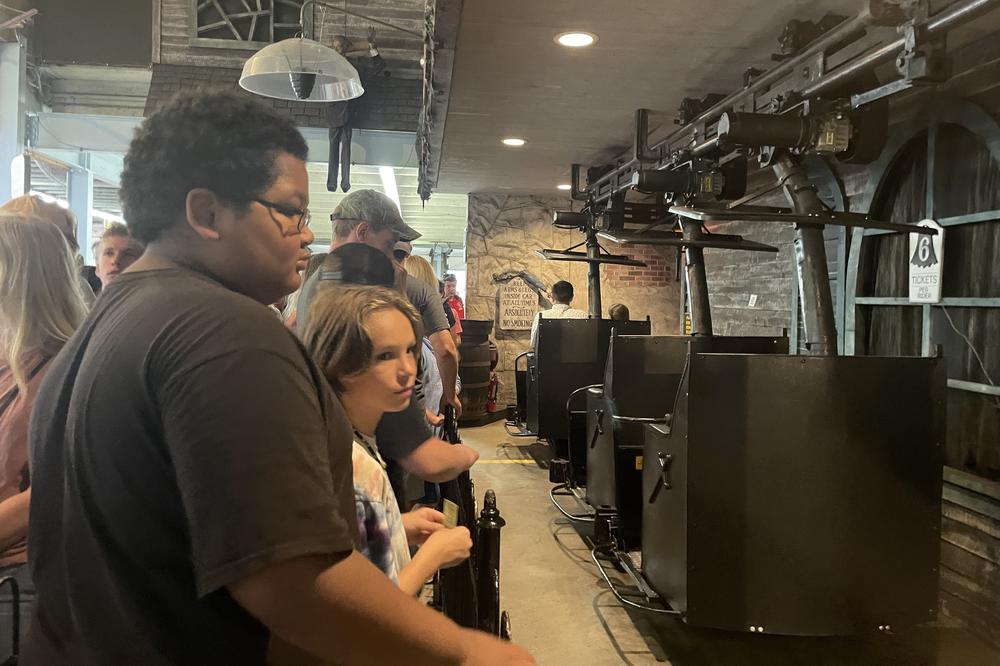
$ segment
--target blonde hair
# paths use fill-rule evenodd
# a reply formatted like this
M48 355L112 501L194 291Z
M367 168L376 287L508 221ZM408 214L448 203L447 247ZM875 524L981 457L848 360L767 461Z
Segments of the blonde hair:
M341 380L363 373L371 366L373 348L366 324L373 313L388 309L396 309L406 317L412 327L418 356L423 335L421 319L413 307L399 292L383 287L370 287L345 286L318 293L310 309L309 322L302 334L303 343L337 393L342 393L344 389Z
M409 255L403 263L408 274L424 282L432 287L436 294L439 290L438 279L431 264L421 256L413 255Z
M80 251L76 235L77 218L73 212L53 202L47 202L35 195L26 194L10 200L0 207L0 213L10 214L40 219L56 225L59 229L74 253Z
M63 235L56 226L40 218L0 214L0 359L10 367L16 384L24 391L27 379L23 360L28 353L38 352L53 356L73 334L86 315L86 306L74 257Z

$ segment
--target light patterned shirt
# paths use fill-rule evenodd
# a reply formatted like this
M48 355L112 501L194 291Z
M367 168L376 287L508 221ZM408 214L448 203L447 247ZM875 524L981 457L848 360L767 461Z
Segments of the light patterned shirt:
M374 440L359 433L355 433L352 455L353 479L359 536L359 551L386 574L393 582L398 584L398 574L410 561L410 554L398 505L385 470L385 463L379 455Z

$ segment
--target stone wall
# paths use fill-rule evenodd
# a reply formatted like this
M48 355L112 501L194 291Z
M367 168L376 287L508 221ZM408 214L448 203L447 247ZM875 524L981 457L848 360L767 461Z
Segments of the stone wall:
M544 248L564 249L583 241L582 233L554 228L551 223L554 211L571 209L571 202L564 198L484 194L472 194L469 199L467 243L467 287L466 310L468 318L494 321L494 338L500 353L498 371L501 383L498 404L502 406L515 401L514 358L530 347L530 331L500 331L496 325L497 293L499 286L492 276L509 271L526 271L547 287L560 279L572 282L576 292L574 306L585 311L588 306L587 267L585 263L545 261L535 251ZM611 304L620 302L629 306L632 319L651 317L654 334L677 333L679 313L679 287L675 277L676 251L648 248L630 248L619 250L612 245L607 248L614 253L634 256L648 262L649 268L603 267L602 292L604 315Z

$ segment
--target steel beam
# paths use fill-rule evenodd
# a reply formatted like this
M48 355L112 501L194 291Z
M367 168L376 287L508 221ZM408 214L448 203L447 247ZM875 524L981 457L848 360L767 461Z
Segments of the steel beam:
M689 243L685 248L686 267L689 301L689 309L691 317L691 334L697 336L713 336L711 308L704 259L704 248ZM703 233L699 222L682 219L681 222L684 239L688 241L698 241L702 239Z
M93 220L92 216L93 202L93 174L87 169L73 169L69 171L68 194L69 207L77 217L77 241L85 264L92 265L94 261L92 245L93 241Z
M23 99L26 77L25 73L26 61L24 49L18 42L0 43L0 202L8 201L21 186L14 186L13 179L19 176L12 171L12 161L23 152L24 145L24 126Z
M588 185L591 201L602 201L630 187L633 173L641 168L671 169L679 155L690 153L696 156L707 154L719 148L719 138L716 134L719 119L725 111L767 112L772 102L787 89L794 90L798 97L808 99L825 93L892 59L904 49L906 39L878 26L898 25L906 21L904 16L880 16L880 9L886 4L878 0L869 0L865 9L857 16L844 22L820 37L794 57L790 58L737 92L730 95L660 141L648 147L648 154L663 155L656 163L643 165L639 160L632 158ZM961 0L922 23L929 36L939 36L1000 6L1000 0ZM863 47L862 55L840 63L833 48L846 43L842 49L856 50Z
M822 225L796 224L794 241L799 287L802 298L802 311L807 353L811 355L837 356L837 335L825 243ZM775 161L774 168L776 177L784 183L783 189L796 214L818 213L824 209L815 187L810 184L804 166L786 152Z
M602 315L602 306L600 272L600 263L594 261L588 262L588 292L589 316L600 319ZM592 229L588 229L586 243L587 256L591 259L599 259L601 254L595 231Z

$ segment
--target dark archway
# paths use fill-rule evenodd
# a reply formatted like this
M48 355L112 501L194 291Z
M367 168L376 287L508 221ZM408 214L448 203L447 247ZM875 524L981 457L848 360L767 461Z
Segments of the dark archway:
M1000 392L994 384L1000 375L1000 222L1000 126L987 112L965 100L940 99L894 130L881 158L868 169L869 192L856 208L895 222L912 223L925 218L935 219L946 228L942 303L933 305L910 304L907 297L909 239L903 234L886 234L856 228L852 233L848 266L845 352L860 355L930 355L941 345L948 360L949 385L947 465L968 469L987 477L1000 478L1000 445L995 434L1000 431Z

